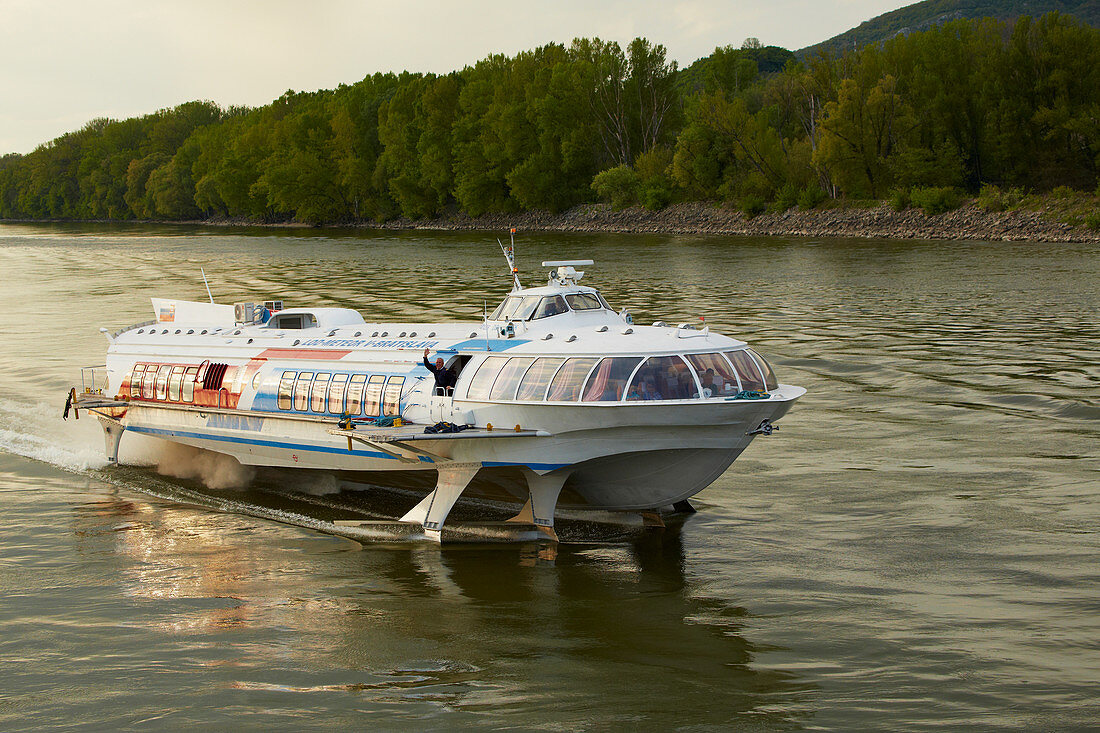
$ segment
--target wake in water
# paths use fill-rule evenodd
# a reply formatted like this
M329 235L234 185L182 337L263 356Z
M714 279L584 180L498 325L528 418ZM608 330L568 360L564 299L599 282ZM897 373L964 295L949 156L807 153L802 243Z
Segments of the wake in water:
M100 471L110 465L105 456L102 430L96 418L86 414L83 418L63 421L55 405L44 403L25 403L5 399L0 401L0 450L43 462L77 473ZM122 465L152 467L164 476L199 481L211 489L246 488L255 476L255 471L229 456L135 434L124 435L118 460Z

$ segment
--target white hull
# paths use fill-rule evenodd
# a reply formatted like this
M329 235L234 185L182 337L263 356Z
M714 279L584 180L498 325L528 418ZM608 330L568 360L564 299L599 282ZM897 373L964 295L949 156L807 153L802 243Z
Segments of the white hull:
M487 440L424 440L416 444L425 451L455 462L478 462L483 467L468 485L467 494L526 500L526 490L519 469L525 466L539 473L569 472L559 503L563 506L621 510L648 510L670 505L698 493L726 470L753 439L746 434L765 420L774 422L784 415L801 389L785 385L768 400L687 404L677 409L651 410L645 405L628 405L596 410L583 406L551 406L493 405L491 416L499 424L540 424L551 436ZM349 451L347 438L329 433L336 423L282 418L276 415L245 415L236 412L133 404L119 421L125 430L232 456L245 465L308 469L350 474L377 474L376 484L433 485L437 460L424 455L412 462L357 443ZM796 393L784 400L783 391Z

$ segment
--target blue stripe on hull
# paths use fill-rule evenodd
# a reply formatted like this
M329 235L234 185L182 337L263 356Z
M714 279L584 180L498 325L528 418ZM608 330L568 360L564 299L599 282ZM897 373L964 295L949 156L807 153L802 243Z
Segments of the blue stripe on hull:
M400 460L395 457L382 452L321 446L260 439L197 433L188 431L132 426L128 426L127 430L150 435L170 437L184 437L196 439L279 448L290 450L306 451L387 459L392 460ZM513 462L487 462L481 462L484 467L526 466L534 470L550 471L570 465L566 464L519 463ZM434 463L428 456L419 456L421 463Z

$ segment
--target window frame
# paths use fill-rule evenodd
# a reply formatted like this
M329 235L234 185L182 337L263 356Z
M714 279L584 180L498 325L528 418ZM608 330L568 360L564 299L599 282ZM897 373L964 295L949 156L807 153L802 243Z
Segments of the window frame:
M332 374L328 372L317 372L314 377L310 395L309 412L324 414L326 411L329 385L331 380Z
M168 382L172 369L172 365L160 365L156 373L155 392L155 399L162 401L167 401L168 386Z
M592 372L601 361L601 357L568 357L555 373L548 384L546 393L545 402L571 404L579 402L583 394L584 388ZM551 399L550 395L555 382L562 373L566 365L575 360L577 361L590 360L592 362L587 370L585 370L582 379L577 383L576 398L569 400L565 400Z
M383 404L383 397L386 380L386 375L371 375L368 379L365 386L363 403L364 415L370 417L380 417ZM366 409L373 403L373 410L369 411ZM379 385L376 390L372 389L374 385Z
M143 362L134 365L130 375L128 391L131 398L141 398L142 384L146 366Z
M383 395L382 410L382 415L395 417L400 416L400 412L402 392L406 378L405 376L391 376L386 381Z
M347 391L345 395L345 405L348 413L354 415L360 415L365 404L364 397L364 392L367 381L367 374L353 374L349 379ZM355 410L351 409L353 401L354 396Z
M341 415L345 412L347 389L349 381L349 375L344 373L335 373L329 381L329 388L327 404L329 414L334 414Z
M311 389L315 373L311 371L301 371L296 375L293 396L293 410L297 412L308 412L310 404L310 397Z
M198 370L197 365L185 368L182 385L181 401L185 403L194 403L195 381Z
M281 374L278 385L276 395L276 407L280 410L293 411L293 404L294 388L298 372L295 370L284 370Z
M186 367L181 365L173 366L169 374L168 387L167 393L169 402L182 402L182 380Z

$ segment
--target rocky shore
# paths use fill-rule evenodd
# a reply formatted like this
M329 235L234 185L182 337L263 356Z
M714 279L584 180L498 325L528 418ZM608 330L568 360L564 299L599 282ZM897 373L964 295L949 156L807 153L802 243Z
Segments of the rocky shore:
M605 204L582 205L561 213L533 212L475 217L460 215L424 220L399 219L378 224L368 223L359 226L382 229L497 230L513 227L527 231L706 234L737 235L1018 241L1067 242L1100 242L1100 231L1049 220L1041 211L1023 210L988 212L973 203L943 214L928 216L918 209L896 211L886 204L868 208L845 208L804 210L792 209L783 213L768 213L749 218L735 208L699 202L672 205L658 212L636 207L615 211Z
M294 228L324 227L393 230L506 231L513 226L522 231L588 232L811 237L1060 242L1100 242L1100 231L1064 223L1042 210L1030 209L990 212L971 202L951 212L928 217L919 209L895 210L885 203L869 207L845 207L804 210L794 208L782 213L766 213L750 218L733 206L691 201L655 211L632 207L616 211L606 204L584 204L554 215L544 211L495 214L473 217L461 213L429 219L400 218L384 222L337 223L314 225L297 222L266 222L237 218L188 221L96 221L105 224L183 224L208 226ZM33 221L0 220L0 223L44 223Z

